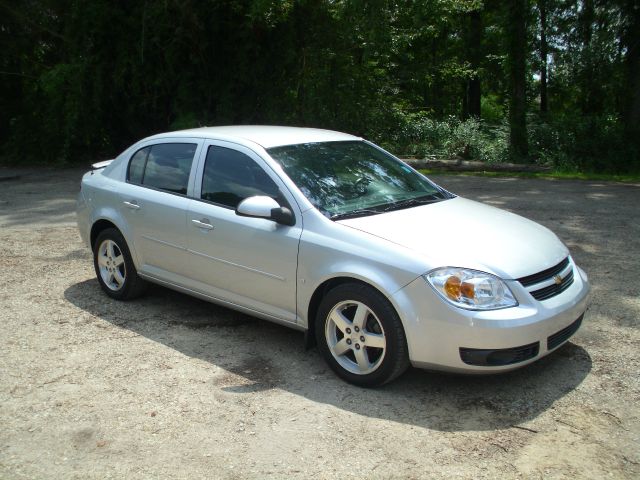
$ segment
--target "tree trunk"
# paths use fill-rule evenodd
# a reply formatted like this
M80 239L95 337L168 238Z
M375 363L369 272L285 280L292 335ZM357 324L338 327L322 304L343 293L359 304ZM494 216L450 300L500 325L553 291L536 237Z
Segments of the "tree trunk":
M582 43L582 52L584 67L580 75L581 81L582 99L581 110L584 115L591 115L597 112L598 109L596 105L598 95L595 91L596 87L594 76L594 66L592 46L593 27L595 16L594 5L593 0L584 0L579 21L580 34Z
M640 155L640 6L632 0L628 0L625 5L624 13L629 20L625 34L622 40L626 47L625 62L625 90L626 102L623 103L624 107L623 114L626 141L635 146L637 155ZM640 167L640 160L636 159L636 168Z
M462 97L462 119L465 120L469 118L469 108L468 104L469 96L469 80L462 82L462 91L461 89Z
M481 85L479 73L480 64L482 56L482 44L483 32L481 15L479 10L475 10L469 13L470 23L469 21L468 46L470 64L473 71L472 77L468 80L467 101L468 114L479 118L481 115Z
M546 35L547 27L547 9L546 0L538 0L538 5L540 17L540 97L540 113L545 116L548 111L547 80L547 74L548 64L547 60L548 54L548 47Z
M526 120L526 59L527 51L526 32L527 0L512 0L508 5L507 23L506 27L508 47L508 65L510 85L509 117L510 135L510 152L513 162L528 162L528 144Z

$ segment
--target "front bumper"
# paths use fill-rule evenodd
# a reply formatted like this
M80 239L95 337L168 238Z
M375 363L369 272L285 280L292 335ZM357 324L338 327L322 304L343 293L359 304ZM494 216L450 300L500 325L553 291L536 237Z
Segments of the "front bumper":
M535 300L516 280L508 283L519 303L517 307L488 311L474 311L461 309L447 303L420 277L396 293L392 299L402 319L407 337L410 360L415 367L452 371L486 373L511 370L530 363L546 355L567 341L579 326L588 303L588 295L590 288L586 274L574 264L574 283L559 295L543 301Z

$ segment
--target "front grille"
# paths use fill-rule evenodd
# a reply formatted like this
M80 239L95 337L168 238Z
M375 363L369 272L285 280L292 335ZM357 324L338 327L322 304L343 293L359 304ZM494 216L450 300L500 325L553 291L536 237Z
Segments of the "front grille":
M566 269L569 264L569 256L555 266L540 272L518 279L518 280L525 288L533 285L553 279ZM561 293L571 286L574 280L574 274L572 268L567 275L561 279L560 283L555 283L539 289L528 292L537 300L542 301L553 297Z
M550 298L559 294L568 288L572 284L574 280L573 271L571 271L565 277L560 284L553 284L547 287L537 290L530 292L533 297L540 301Z
M547 349L551 350L555 348L563 343L571 337L579 328L583 319L584 313L578 319L568 326L556 333L548 337L547 342Z
M525 287L539 283L553 277L561 272L566 268L569 263L569 257L566 257L564 260L555 266L537 273L518 279L519 282Z
M515 347L503 349L485 349L463 348L459 349L461 360L468 365L485 366L501 366L515 364L536 357L539 352L539 341L531 344Z

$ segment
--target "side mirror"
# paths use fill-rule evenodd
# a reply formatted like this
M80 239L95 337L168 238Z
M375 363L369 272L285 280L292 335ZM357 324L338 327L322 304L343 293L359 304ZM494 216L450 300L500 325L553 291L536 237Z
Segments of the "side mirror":
M295 224L295 219L293 214L289 208L281 207L273 198L266 196L255 196L247 198L240 202L236 209L236 214L242 216L267 219L272 220L280 224L291 226Z

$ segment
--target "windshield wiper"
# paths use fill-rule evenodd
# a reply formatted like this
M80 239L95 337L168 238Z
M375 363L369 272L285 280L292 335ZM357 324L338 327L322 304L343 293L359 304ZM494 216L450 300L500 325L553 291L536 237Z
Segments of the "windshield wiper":
M384 210L386 212L390 211L403 209L438 202L444 199L441 195L437 194L430 194L424 196L403 200L391 203L387 205Z
M356 218L366 216L382 213L380 210L364 209L358 209L352 211L331 215L330 218L332 220L340 220L352 218Z
M381 205L366 209L359 209L348 212L331 215L330 220L339 220L366 216L378 214L386 212L439 202L450 197L445 197L440 193L434 193L417 197Z

